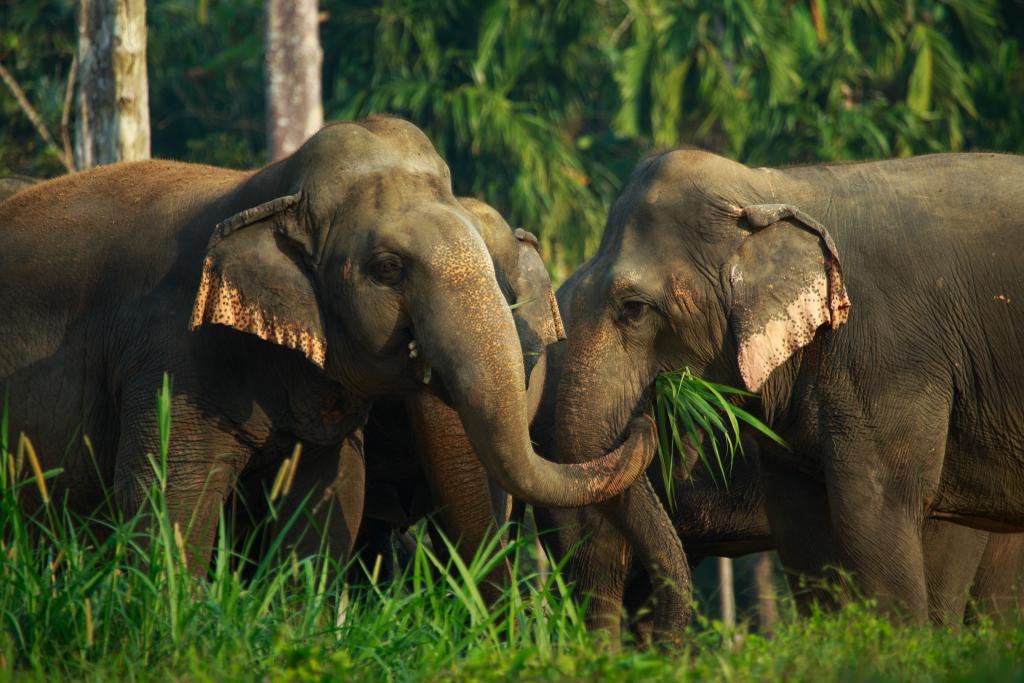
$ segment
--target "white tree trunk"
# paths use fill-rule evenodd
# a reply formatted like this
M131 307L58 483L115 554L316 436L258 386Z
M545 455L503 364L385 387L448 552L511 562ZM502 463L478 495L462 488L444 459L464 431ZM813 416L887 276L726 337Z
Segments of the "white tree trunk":
M728 630L736 627L736 608L733 569L733 562L731 558L719 557L718 561L720 588L720 610L723 624Z
M78 44L78 79L75 136L76 166L81 169L126 160L147 159L150 155L150 131L146 58L146 0L80 0Z
M265 70L268 155L272 162L293 152L323 125L323 113L321 87L322 52L319 39L319 12L316 0L265 0Z
M758 603L759 626L761 633L771 633L778 619L777 600L774 581L772 575L772 554L768 552L763 552L758 555L754 569Z

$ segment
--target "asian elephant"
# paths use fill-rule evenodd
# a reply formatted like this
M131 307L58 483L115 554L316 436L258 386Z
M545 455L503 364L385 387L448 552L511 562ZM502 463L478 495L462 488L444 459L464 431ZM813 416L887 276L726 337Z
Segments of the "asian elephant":
M467 565L483 542L508 517L508 496L499 489L491 491L487 475L475 454L457 413L430 394L387 395L374 401L364 430L365 504L356 547L367 549L365 561L371 564L379 551L387 560L390 535L433 513L447 537L456 544ZM499 287L512 312L526 369L527 415L531 422L536 412L545 378L545 350L551 344L565 338L552 284L539 253L539 245L533 234L521 229L513 230L496 210L473 197L458 200L474 217L493 264ZM313 459L300 458L297 476L310 486L295 486L279 506L284 511L292 511L307 498L315 502L324 500L326 491L345 486L338 478L339 464L326 457ZM248 506L252 507L235 530L244 532L266 513L257 504L266 500L275 472L252 472L239 482ZM340 530L328 520L326 529L300 523L291 527L292 542L286 547L302 547L306 555L316 550L324 534L335 535ZM291 515L282 513L278 518L286 523Z
M743 450L734 457L726 486L719 475L712 476L698 458L697 450L689 447L674 461L671 505L658 463L650 465L647 477L667 512L692 570L707 557L736 557L775 549L765 504L757 439L747 430L741 434ZM1020 580L1024 575L1024 534L990 533L943 521L926 519L923 528L929 612L934 622L956 625L978 612L1006 614L1021 606ZM633 558L627 539L592 509L557 510L533 508L541 536L553 557L561 558L577 550L586 561L570 558L569 575L579 596L588 598L588 621L609 631L616 645L623 615L632 623L639 639L646 642L650 635L650 580ZM534 432L542 446L552 442L553 416L558 399L557 392L547 390ZM565 357L565 342L549 348L546 385L557 383ZM573 309L572 294L578 281L570 280L558 292L559 301L568 311ZM571 314L563 320L570 333L574 327ZM799 596L801 589L794 580L794 590ZM968 612L968 597L974 602ZM648 615L637 621L639 613Z
M928 517L998 532L1024 530L1024 341L1024 283L1019 276L1024 264L1024 158L995 154L945 154L898 160L778 169L750 168L706 152L682 149L651 156L640 163L614 205L596 254L572 276L568 334L549 439L560 457L575 463L611 451L629 434L630 420L648 410L658 374L686 367L696 376L756 392L755 409L790 446L759 443L761 478L773 542L788 571L821 578L829 565L841 567L884 609L921 622L929 613L922 529ZM644 478L621 498L634 498L637 514L602 523L603 534L621 533L638 555L672 544L669 560L685 568L670 519ZM663 624L685 613L657 604ZM598 506L608 520L611 501Z
M159 160L110 165L48 181L17 193L0 204L0 302L2 306L0 374L10 393L10 427L33 438L44 468L63 468L51 491L77 510L91 512L110 500L125 517L141 509L156 474L146 453L158 453L160 438L153 398L165 370L173 376L172 424L166 468L168 507L185 540L190 568L203 572L222 503L240 476L277 466L299 440L305 459L332 458L351 493L332 500L348 530L343 545L350 547L362 509L363 427L373 397L426 392L453 406L486 472L508 492L554 506L589 504L620 493L648 465L653 442L650 422L638 422L635 437L607 457L568 467L537 457L529 441L524 367L516 329L472 214L454 199L448 168L419 129L401 119L378 117L326 126L290 156L253 173Z

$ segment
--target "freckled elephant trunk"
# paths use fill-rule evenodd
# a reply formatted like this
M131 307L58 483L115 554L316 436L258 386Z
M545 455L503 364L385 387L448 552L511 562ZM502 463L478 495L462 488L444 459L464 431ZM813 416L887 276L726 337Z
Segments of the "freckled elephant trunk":
M495 281L486 268L463 264L447 266L447 277L431 278L436 284L412 315L416 334L428 362L441 377L460 416L468 436L488 474L512 495L527 503L550 507L577 507L597 503L619 494L647 469L656 449L653 423L646 418L638 419L624 445L600 458L580 464L563 465L543 459L534 452L529 435L523 358L512 315Z

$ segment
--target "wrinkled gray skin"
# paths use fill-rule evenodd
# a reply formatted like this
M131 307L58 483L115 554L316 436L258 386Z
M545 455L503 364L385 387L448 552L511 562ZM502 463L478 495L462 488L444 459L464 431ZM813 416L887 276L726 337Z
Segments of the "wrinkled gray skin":
M364 431L364 452L366 463L365 506L356 547L366 548L364 560L371 565L377 552L388 558L391 531L401 531L431 513L468 564L485 538L507 517L508 496L498 488L491 492L487 476L473 450L457 413L426 393L387 396L375 401ZM531 422L537 410L545 375L544 355L547 346L564 337L553 289L533 235L521 229L513 231L495 209L477 199L458 199L478 220L477 224L491 257L499 286L512 311L527 371L527 413ZM311 489L296 486L279 506L291 510L308 496L313 500L323 499L325 489L344 489L344 481L337 481L338 464L328 458L300 459L298 476L314 485ZM285 547L301 547L305 552L315 551L324 533L338 534L338 524L322 528L300 524L291 527L292 540ZM273 480L250 476L241 481L243 499L251 504L265 500ZM259 505L246 506L247 515L236 522L236 531L244 532L265 513ZM496 574L495 581L504 581L506 576ZM287 514L278 517L287 522Z
M52 491L78 511L92 512L109 500L126 516L141 508L155 475L146 454L159 452L154 397L165 369L173 375L173 424L167 466L168 507L186 539L190 568L204 570L221 505L240 476L275 470L297 440L304 444L303 459L332 458L347 490L363 492L363 427L371 400L383 394L429 392L451 402L488 474L512 494L558 506L586 504L617 493L645 468L652 453L649 426L611 457L570 468L537 457L529 441L524 369L518 336L473 215L452 196L448 169L421 131L405 121L384 117L326 126L292 156L253 173L164 161L121 163L59 178L20 191L0 204L0 305L6 313L0 321L0 377L10 390L12 430L32 437L45 469L62 467ZM336 509L347 527L342 556L350 549L363 506L362 495L330 495L314 504L316 516ZM409 342L417 341L420 356L409 358ZM95 459L81 437L89 435Z
M688 366L697 376L759 393L758 410L793 449L759 443L765 502L775 544L787 570L814 578L836 565L851 573L860 592L877 599L882 608L920 622L929 616L921 529L929 516L990 531L1024 531L1024 364L1024 323L1021 240L1024 234L1024 158L991 154L938 155L881 162L755 170L711 154L679 149L642 161L611 211L598 252L574 274L571 316L552 435L559 456L578 462L606 452L628 434L629 419L648 407L658 373ZM641 512L615 527L636 551L678 541L667 515L645 480L638 480ZM682 629L685 614L669 605L670 620ZM685 567L680 548L670 559Z
M926 568L929 616L933 622L955 626L979 611L995 615L1011 613L1021 605L1021 579L1024 575L1024 534L990 533L943 521L928 519L924 522L922 534ZM757 443L752 436L744 433L745 455L735 459L727 489L712 479L704 465L698 463L695 452L689 454L688 470L679 466L673 491L676 507L669 512L693 568L706 557L735 557L774 549L761 483ZM662 500L668 503L659 472L654 466L648 473ZM973 612L968 613L968 598L973 601ZM563 511L551 511L556 519Z

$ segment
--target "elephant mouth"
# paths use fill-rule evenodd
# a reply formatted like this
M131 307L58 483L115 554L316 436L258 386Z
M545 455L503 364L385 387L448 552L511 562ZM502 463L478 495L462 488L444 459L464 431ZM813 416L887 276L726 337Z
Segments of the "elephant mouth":
M422 358L420 349L414 337L408 342L407 346L410 370L414 380L418 385L425 386L429 386L434 380L433 372L431 366Z
M643 391L633 406L626 414L622 422L624 426L614 437L607 441L607 445L599 455L604 455L620 448L631 436L635 427L647 421L656 422L654 396L655 398L654 384Z

